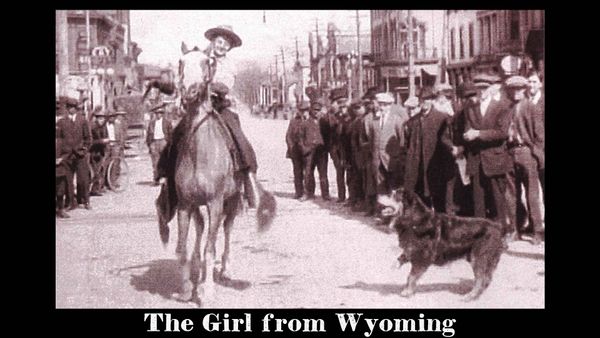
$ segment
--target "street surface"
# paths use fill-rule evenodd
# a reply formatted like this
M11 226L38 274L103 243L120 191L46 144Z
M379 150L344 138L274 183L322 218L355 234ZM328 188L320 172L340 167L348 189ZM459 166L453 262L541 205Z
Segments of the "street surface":
M543 308L545 303L545 260L543 247L534 247L527 241L511 243L509 250L503 254L491 285L478 300L465 304L460 298L473 286L473 274L468 262L461 260L444 267L431 267L419 282L416 296L407 299L400 296L410 269L409 263L399 269L396 259L400 253L396 236L372 220L332 202L324 202L319 198L304 203L293 199L293 181L291 160L285 158L285 132L289 121L253 118L239 108L242 127L255 148L259 163L258 175L264 187L275 194L278 205L278 214L269 232L257 234L253 214L245 211L236 218L232 236L230 271L232 279L223 285L216 285L216 308ZM152 171L150 158L145 146L138 151L128 151L127 161L131 171L128 189L120 194L109 192L100 197L92 197L92 210L79 209L69 212L71 219L56 219L56 308L194 308L198 306L195 302L182 303L170 298L180 288L175 250L177 228L176 217L171 223L171 239L165 250L160 242L154 204L160 188L152 186ZM330 193L336 197L335 174L331 161L329 171ZM222 231L216 249L219 258L222 250ZM196 238L192 226L189 238Z

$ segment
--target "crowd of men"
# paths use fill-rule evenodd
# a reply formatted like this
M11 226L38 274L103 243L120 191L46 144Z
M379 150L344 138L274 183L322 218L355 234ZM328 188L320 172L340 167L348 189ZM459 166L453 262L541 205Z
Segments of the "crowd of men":
M335 167L337 186L337 202L386 222L377 198L401 187L416 192L426 204L438 212L495 219L505 226L508 240L519 240L524 232L531 232L533 245L539 245L543 240L544 146L544 100L540 75L533 72L527 77L481 74L455 88L449 85L422 88L418 96L409 97L402 105L395 105L393 95L372 88L359 100L350 102L344 89L334 89L329 93L329 109L325 100L317 99L299 104L298 112L290 122L286 136L287 154L293 165L295 197L302 201L315 198L315 167L318 171L321 196L324 200L331 200L326 167L330 156ZM526 198L522 199L523 188Z
M56 113L56 132L55 137L56 157L56 216L60 218L70 218L68 211L81 207L88 210L92 209L90 196L100 196L106 192L105 173L109 159L122 156L128 127L126 120L123 116L127 113L122 109L107 111L100 108L95 109L88 118L84 113L84 103L78 99L62 96L58 98Z

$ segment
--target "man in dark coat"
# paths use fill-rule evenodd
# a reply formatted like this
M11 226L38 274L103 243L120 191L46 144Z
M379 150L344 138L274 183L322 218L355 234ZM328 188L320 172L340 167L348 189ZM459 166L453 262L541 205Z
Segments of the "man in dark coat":
M465 108L466 119L465 132L463 136L466 142L466 152L467 162L466 173L472 177L474 209L474 216L479 217L493 218L505 225L506 229L510 228L510 220L508 216L506 201L504 195L506 191L507 175L513 168L512 159L507 150L508 130L510 123L510 113L512 104L504 95L500 95L498 100L489 95L481 101L480 96L472 96L470 101ZM480 81L478 88L481 94L488 88L491 83Z
M420 113L410 118L406 124L406 136L407 152L404 188L417 193L426 204L438 211L445 212L445 204L446 182L450 179L449 174L452 168L451 155L453 146L450 138L448 122L450 116L437 110L434 106L432 100L436 97L430 88L426 87L421 91L421 98L423 105Z
M350 139L351 147L350 151L351 155L351 173L352 180L349 185L350 190L354 195L356 200L352 210L357 211L365 211L367 207L367 203L365 190L366 178L366 170L368 159L368 148L364 147L361 141L361 137L364 133L364 119L366 115L366 109L365 105L369 102L363 100L359 100L352 103L351 108L351 112L355 117L350 127Z
M56 129L55 141L56 155L55 154L56 164L55 170L56 180L56 216L60 218L67 218L71 217L65 212L65 196L67 189L67 177L69 170L68 164L72 151L65 143L59 135L58 125ZM61 112L57 110L57 117Z
M69 185L67 195L69 196L68 201L71 210L76 208L78 203L84 205L86 209L90 210L91 206L89 198L89 187L88 150L91 144L91 136L88 122L84 116L80 111L81 107L77 100L69 98L67 102L68 115L58 122L57 136L62 139L63 145L72 151L69 162L69 169L67 173L67 178ZM77 192L76 199L73 185L73 181L75 174L77 178Z
M286 141L287 147L286 158L291 159L293 166L293 170L295 193L295 198L298 199L302 198L304 194L304 172L303 157L301 145L302 141L302 126L304 118L303 114L306 107L301 105L298 112L295 115L290 121L286 134Z
M321 138L323 140L323 144L316 147L314 151L312 162L309 172L304 174L314 178L314 171L316 167L318 173L320 186L321 195L322 199L327 201L330 200L329 189L328 173L329 151L330 141L329 137L330 133L330 129L328 119L327 109L323 100L321 99L316 99L310 102L310 115L317 119ZM315 184L309 184L309 187L313 187ZM307 193L314 194L314 190Z
M92 134L92 144L90 148L90 162L94 172L91 194L93 196L101 196L104 190L106 166L107 148L109 141L108 131L106 125L106 113L102 110L98 110L94 113L95 119L91 132Z
M330 100L332 103L331 108L327 116L328 134L328 143L327 143L330 155L335 168L336 174L337 191L338 197L337 202L342 204L346 199L346 183L345 181L346 167L341 134L343 129L342 122L348 112L347 97L346 91L342 88L337 88L332 91L330 95Z
M535 106L537 110L537 114L541 120L543 125L545 122L545 97L544 93L542 89L543 85L541 81L540 75L536 72L532 72L528 78L529 91L528 92L528 97L531 103ZM543 194L545 194L545 168L540 168L539 173L539 178Z
M318 110L314 109L310 109L308 118L302 122L301 141L301 146L303 158L304 170L304 186L305 194L302 199L303 200L314 198L315 187L314 170L316 163L314 158L316 150L324 145L324 142L320 130L318 115ZM321 194L323 197L324 191L321 185ZM303 108L310 108L307 103ZM321 178L321 172L319 172L320 180Z
M530 222L533 226L534 234L533 241L535 245L541 244L543 229L542 223L543 219L539 194L538 175L539 169L544 167L545 158L544 153L544 126L541 116L533 103L524 96L528 83L526 78L519 76L512 76L506 80L506 86L509 97L514 104L512 107L508 146L515 166L509 177L508 191L510 194L509 203L515 203L520 200L521 192L521 185L525 186ZM515 237L519 238L520 227L519 227L516 212L511 215L511 222L514 227ZM514 204L508 210L512 212L517 209Z
M169 119L165 118L165 111L166 103L159 103L149 110L155 114L149 123L146 135L146 143L148 147L152 162L153 170L153 179L155 185L159 185L160 176L158 174L157 166L160 155L170 141L172 134L172 125Z

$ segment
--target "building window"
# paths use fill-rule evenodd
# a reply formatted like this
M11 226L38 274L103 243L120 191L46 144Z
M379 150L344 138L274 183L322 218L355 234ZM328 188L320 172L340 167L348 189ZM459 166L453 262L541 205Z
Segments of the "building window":
M510 13L511 18L510 23L510 39L513 40L518 40L519 38L519 15L518 11L514 10L511 10Z
M474 25L475 24L471 23L469 25L469 57L474 57Z
M450 49L451 55L451 59L455 59L455 30L456 29L452 28L450 34L450 41L451 45Z
M464 28L462 25L459 30L459 37L460 43L459 47L460 49L460 57L462 60L465 56L464 49Z
M492 51L492 34L491 19L489 16L485 18L485 19L487 31L486 30L487 46L487 50L490 54Z
M480 41L480 47L482 54L485 50L484 27L484 22L483 18L478 20L480 31L479 37Z

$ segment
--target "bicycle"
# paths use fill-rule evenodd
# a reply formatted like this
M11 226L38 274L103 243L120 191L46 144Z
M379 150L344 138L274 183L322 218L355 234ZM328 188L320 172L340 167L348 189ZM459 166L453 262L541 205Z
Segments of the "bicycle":
M108 153L101 166L107 170L102 170L104 177L103 183L107 185L110 190L116 192L122 192L128 187L129 181L129 166L125 159L124 153L120 146L113 143L108 145L107 149ZM90 162L88 162L90 177L90 190L91 192L94 182L94 177L95 173Z

